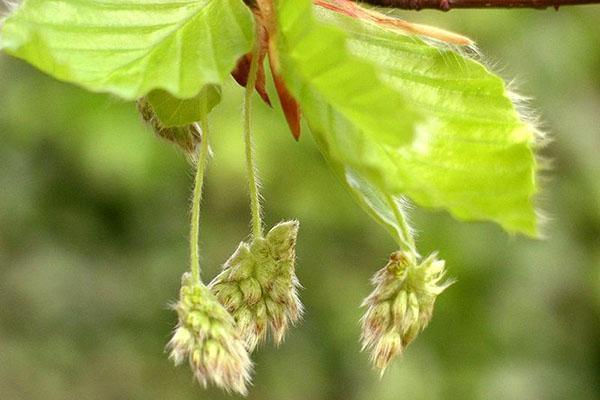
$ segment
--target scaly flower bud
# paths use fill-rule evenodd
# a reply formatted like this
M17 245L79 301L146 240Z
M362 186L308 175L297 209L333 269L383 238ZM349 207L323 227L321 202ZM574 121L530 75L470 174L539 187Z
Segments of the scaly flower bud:
M435 300L437 296L453 283L452 281L441 282L445 274L445 261L437 259L435 252L418 265L415 256L409 253L398 251L391 255L387 265L375 274L372 280L375 289L365 300L362 305L368 309L361 320L362 326L362 348L371 350L371 359L374 365L381 370L382 375L389 363L395 356L401 353L404 349L427 325L431 319Z
M170 352L170 357L177 366L187 358L197 380L206 387L209 381L223 388L228 391L232 390L246 396L252 365L245 344L236 329L234 320L205 285L192 283L189 272L183 275L179 301L174 307L179 315L179 322L167 347Z
M265 341L269 328L275 342L279 344L283 339L288 325L298 321L302 313L302 307L297 292L300 285L295 273L295 246L299 225L297 221L282 222L270 230L265 238L257 238L249 243L242 242L228 261L224 264L222 272L210 283L209 287L221 303L233 316L242 337L246 340L247 348L251 351L260 343Z

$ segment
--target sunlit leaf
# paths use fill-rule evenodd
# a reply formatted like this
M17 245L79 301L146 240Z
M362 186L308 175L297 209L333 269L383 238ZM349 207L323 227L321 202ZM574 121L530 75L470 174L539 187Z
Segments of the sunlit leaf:
M242 0L186 0L182 1L154 0L25 0L24 4L6 20L1 32L0 47L8 53L25 60L58 79L75 83L93 91L110 92L127 99L139 98L154 89L163 89L180 98L194 97L205 84L220 84L233 69L238 59L250 49L252 38L252 16Z
M313 3L309 0L276 0L275 5L277 20L276 44L278 51L279 63L287 85L301 103L313 95L318 96L329 106L333 108L374 140L396 146L409 143L412 139L418 115L408 105L402 95L380 79L376 69L371 63L349 53L346 48L346 35L338 29L326 26L315 20L313 14Z
M349 49L353 61L358 58L375 68L373 74L402 96L400 101L385 95L380 96L401 109L410 108L406 115L418 115L420 119L412 124L403 124L402 129L410 130L404 137L414 136L414 141L408 146L397 145L369 131L313 86L300 84L322 74L318 71L307 71L297 64L304 60L294 56L299 51L290 47L290 57L281 57L286 80L297 83L290 86L299 100L304 114L324 153L339 170L352 172L353 180L348 182L356 194L361 194L377 220L392 229L382 216L389 215L385 202L372 200L392 196L405 195L422 206L447 209L457 218L465 220L493 220L509 231L535 235L537 231L533 197L536 191L535 129L531 127L519 116L503 81L479 63L470 59L456 50L366 22L339 15L331 11L318 9L318 22L337 28L338 50ZM300 18L289 10L280 15L281 25L305 24L311 13L305 12ZM310 34L301 34L288 27L282 30L282 41L306 43ZM371 114L386 119L388 114L370 107ZM282 10L301 7L281 0ZM284 36L292 31L291 39ZM324 54L322 47L317 53Z

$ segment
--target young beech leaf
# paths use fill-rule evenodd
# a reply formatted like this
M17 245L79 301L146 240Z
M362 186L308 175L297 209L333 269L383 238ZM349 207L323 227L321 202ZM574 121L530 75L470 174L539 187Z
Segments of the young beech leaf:
M187 125L200 121L202 110L202 96L205 96L207 109L210 112L221 100L221 88L217 85L210 84L203 87L198 95L188 99L180 99L175 97L163 90L154 90L148 94L147 99L156 115L164 127L173 127Z
M331 152L331 148L327 142L326 135L320 134L335 126L333 125L329 126L326 119L315 119L314 123L310 123L310 127L321 152L334 172L357 202L371 218L383 226L399 245L404 242L402 223L395 212L395 208L402 209L403 205L402 200L399 196L387 195L377 186L373 184L362 174L353 169L350 164L341 161L337 154ZM352 132L351 126L347 132ZM339 132L344 132L342 128Z
M149 102L147 97L143 97L137 100L138 111L143 119L153 130L156 135L179 146L187 155L194 157L197 153L197 146L201 143L202 135L199 125L194 123L185 125L168 127L162 124L161 120L159 119L152 106Z
M136 99L155 89L163 89L180 98L194 97L205 84L219 84L228 76L241 56L250 50L252 39L252 16L242 0L186 0L182 1L156 0L27 0L6 20L0 32L0 48L14 56L23 59L56 78L77 84L92 91L110 92L126 99Z
M534 236L537 231L533 197L536 191L535 128L527 124L518 113L503 81L480 64L454 49L431 43L367 22L340 15L318 7L318 21L332 25L349 35L346 43L352 55L372 64L386 83L404 94L413 108L422 118L414 127L415 141L409 146L395 147L385 141L365 132L314 91L300 97L304 113L325 154L345 177L355 193L365 196L363 204L379 204L378 210L371 210L376 217L386 205L381 202L367 201L369 197L382 199L389 195L406 195L422 206L448 209L457 218L465 220L492 220L511 232L519 232ZM361 194L361 187L370 189Z
M325 111L321 106L316 109L305 104L310 102L310 98L316 96L328 107L333 109L357 127L370 139L396 147L412 142L415 125L419 119L418 114L408 104L402 94L380 78L377 69L367 60L362 60L348 51L346 35L338 28L328 26L316 20L313 14L313 5L311 0L274 0L275 32L270 32L276 52L275 68L280 70L289 89L300 104L304 113L310 122L312 112L320 113Z
M402 226L402 222L398 218L398 210L402 210L403 206L403 202L401 198L394 196L387 196L379 189L361 177L362 176L349 168L340 171L343 182L345 182L357 201L368 214L376 221L383 225L398 243L404 243L405 239Z

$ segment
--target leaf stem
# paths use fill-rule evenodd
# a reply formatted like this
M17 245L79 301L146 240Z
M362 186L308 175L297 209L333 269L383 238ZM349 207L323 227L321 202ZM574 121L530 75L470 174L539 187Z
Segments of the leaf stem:
M464 8L503 8L507 9L516 8L522 8L545 9L549 7L553 7L557 10L563 6L569 6L589 4L599 4L600 0L362 0L362 2L378 6L395 8L409 10L434 9L442 11L448 11L452 9Z
M251 106L252 96L256 84L259 64L260 40L260 26L256 23L257 27L254 46L252 52L252 58L246 85L243 110L243 127L245 144L246 166L248 176L249 192L251 205L252 225L252 234L254 238L259 238L263 236L263 232L259 187L256 168L254 163L252 134L251 125Z
M201 284L200 270L199 245L199 231L200 211L203 191L204 175L208 158L209 150L209 130L206 95L202 95L201 100L201 108L200 129L202 133L201 142L198 156L195 163L196 170L191 212L190 245L190 266L192 277L193 284Z
M385 196L388 203L401 230L399 233L400 245L402 249L411 253L416 256L417 254L416 246L412 232L412 230L408 223L408 219L403 210L401 206L398 202L392 195L386 194Z

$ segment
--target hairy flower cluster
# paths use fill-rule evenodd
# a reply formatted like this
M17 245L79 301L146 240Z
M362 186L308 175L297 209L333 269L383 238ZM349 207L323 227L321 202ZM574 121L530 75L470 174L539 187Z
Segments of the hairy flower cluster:
M179 322L172 337L167 346L171 358L177 366L187 358L197 380L206 387L208 381L228 391L232 390L243 395L247 394L247 386L249 382L252 365L249 355L244 343L235 327L233 319L204 284L192 282L189 273L183 275L180 298L175 307L179 317Z
M391 360L397 355L402 353L404 349L428 324L432 316L435 301L437 296L453 283L450 281L441 282L445 274L445 262L438 259L435 253L418 263L415 256L409 253L399 251L392 254L386 266L375 274L372 280L375 289L365 300L361 306L368 308L362 319L362 348L371 350L371 359L373 363L383 373Z
M185 125L181 126L167 127L162 124L147 99L144 97L138 100L137 103L138 110L143 120L151 126L157 136L161 137L177 145L185 151L189 155L195 154L198 145L201 141L201 132L199 127L195 124Z
M224 264L222 272L208 285L220 302L233 316L239 331L246 342L247 348L251 351L260 343L265 341L269 329L274 340L278 344L283 340L287 327L300 319L302 312L302 306L297 293L300 284L295 274L295 247L299 223L295 221L287 221L279 224L270 230L265 238L257 238L249 243L242 242L228 261Z

